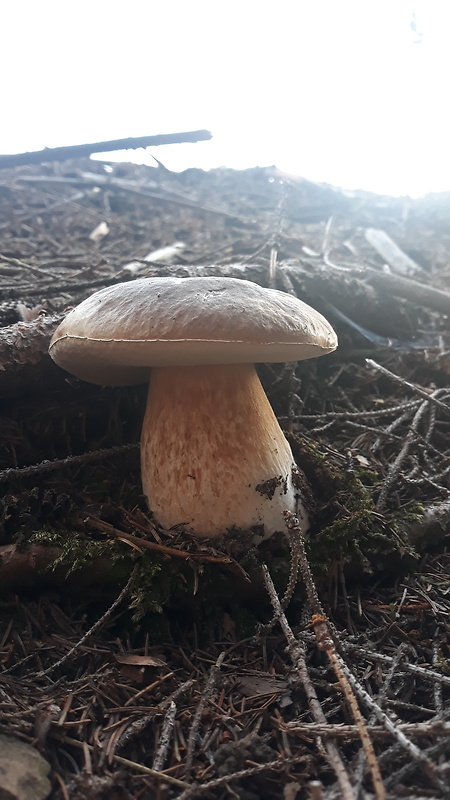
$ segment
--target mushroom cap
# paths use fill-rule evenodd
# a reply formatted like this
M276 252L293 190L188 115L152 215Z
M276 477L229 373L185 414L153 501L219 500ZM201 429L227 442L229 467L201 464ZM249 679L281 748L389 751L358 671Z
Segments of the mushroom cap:
M164 277L139 279L105 288L93 294L70 312L54 333L49 350L52 359L60 366L81 379L101 385L128 385L146 382L150 367L230 363L282 362L302 360L328 353L338 347L336 334L324 317L302 301L284 292L260 287L255 283L240 279L215 277L187 278Z

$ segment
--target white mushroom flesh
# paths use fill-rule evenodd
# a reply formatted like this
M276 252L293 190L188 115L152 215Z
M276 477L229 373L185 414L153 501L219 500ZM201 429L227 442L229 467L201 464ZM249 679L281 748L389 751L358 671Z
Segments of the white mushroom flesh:
M305 530L308 525L307 515L299 496L297 470L291 449L280 427L263 389L253 364L153 368L151 375L147 405L141 439L141 461L143 488L150 508L158 522L167 529L179 524L199 537L215 537L233 528L248 529L258 527L260 536L264 538L285 529L283 511L288 510L298 515Z

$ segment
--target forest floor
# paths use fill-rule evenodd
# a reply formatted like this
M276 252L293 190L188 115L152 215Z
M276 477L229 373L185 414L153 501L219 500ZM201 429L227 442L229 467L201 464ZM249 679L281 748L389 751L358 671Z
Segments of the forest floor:
M0 170L0 733L13 745L28 744L43 760L23 767L40 796L57 800L207 798L297 800L339 798L446 798L450 779L450 662L449 658L450 562L446 541L450 531L450 236L448 225L450 194L414 200L343 191L280 173L276 168L173 172L164 169L83 159ZM238 544L216 548L178 531L160 531L151 520L141 495L138 442L145 403L145 387L107 388L85 384L61 371L48 357L48 341L67 310L101 287L152 275L239 277L295 294L323 313L335 328L341 345L333 355L292 365L259 365L261 381L311 488L313 505L307 542L295 529L256 548Z

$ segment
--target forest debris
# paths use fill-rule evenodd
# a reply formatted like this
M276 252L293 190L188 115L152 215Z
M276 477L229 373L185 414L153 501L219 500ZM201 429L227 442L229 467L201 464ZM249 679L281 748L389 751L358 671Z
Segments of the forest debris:
M139 655L128 653L123 654L115 654L115 659L119 664L146 667L158 667L167 666L167 662L162 659L149 655Z
M412 259L401 250L401 249L384 230L373 228L367 228L365 232L366 239L372 246L392 268L394 272L404 276L409 276L424 270Z
M51 785L48 776L50 769L50 765L35 748L24 742L8 736L0 735L0 800L45 800L50 793Z
M110 229L106 221L101 221L91 232L89 235L89 239L95 243L99 243L103 238L109 234Z
M259 695L263 696L265 695L285 693L288 687L288 681L272 675L257 674L259 675L252 675L240 676L238 679L239 689L245 697L254 697Z
M426 391L397 375L381 365L372 359L366 359L367 365L381 372L392 380L400 384L405 388L420 396L428 402L443 410L446 414L450 414L450 405L439 400L436 395L443 392L440 390L435 391L437 392Z
M127 582L114 601L107 610L84 635L63 657L46 669L37 673L37 677L43 677L51 673L55 669L61 666L74 655L85 642L110 618L114 611L128 595L130 591L138 571L137 565L135 565Z
M34 320L38 317L41 312L45 311L45 303L39 304L33 307L30 307L24 304L25 303L18 302L16 308L17 308L17 312L20 316L22 322L30 322Z
M40 316L28 322L18 322L7 327L0 327L0 396L3 400L16 397L29 392L29 385L33 383L33 392L37 392L39 387L48 388L57 375L57 370L48 355L48 346L52 335L62 318L61 314L60 315Z
M344 696L350 708L357 727L371 775L375 796L379 800L386 800L387 796L372 740L369 734L366 723L358 704L353 688L349 679L350 675L345 663L336 650L336 646L330 633L329 621L319 614L313 614L312 623L316 635L319 648L325 651L332 665Z
M0 584L2 592L6 592L10 589L20 587L26 588L41 585L70 585L74 593L79 587L79 573L76 569L73 574L67 577L67 567L57 561L64 555L61 547L33 543L20 547L15 543L0 545ZM115 566L114 561L104 556L99 556L92 559L89 564L84 564L82 568L83 580L83 586L117 586L118 581L123 579L122 569ZM53 569L56 562L57 566Z
M174 242L173 244L156 250L153 250L140 261L133 261L127 264L122 268L133 275L141 272L145 272L148 268L146 262L155 262L171 264L176 260L177 256L181 254L186 247L185 243L181 242Z
M61 320L60 314L46 317L40 317L32 321L19 323L0 329L0 373L9 370L16 370L25 365L36 365L43 359L48 360L48 345L53 332Z
M448 391L449 242L444 224L448 196L415 201L340 191L266 170L189 170L178 175L159 168L86 160L2 172L0 185L1 325L24 324L20 317L43 302L52 316L81 301L95 289L133 277L123 267L134 260L150 275L238 277L268 286L271 262L273 282L326 312L324 299L361 328L381 338L362 339L359 329L334 315L342 346L325 364L298 364L293 372L270 364L257 367L277 415L302 441L296 455L306 458L311 482L318 492L315 528L308 543L320 600L339 632L339 650L359 683L434 765L443 789L367 708L366 722L387 788L392 795L448 797L450 556L446 547L449 513L449 415L429 398L436 391ZM63 796L167 794L195 797L230 792L240 796L268 794L289 800L296 794L315 800L342 793L330 768L328 743L348 775L353 796L371 792L362 750L335 677L301 615L305 590L294 581L299 554L293 551L289 576L285 543L279 557L271 549L267 559L282 602L290 599L300 666L310 679L304 686L286 651L286 637L266 629L271 612L265 599L242 603L258 589L248 552L243 557L253 585L238 582L220 565L204 563L204 557L229 558L177 532L154 532L137 488L138 424L145 397L141 390L96 389L49 369L45 346L42 361L8 362L0 375L1 543L23 560L36 542L68 543L57 570L38 573L39 591L22 591L21 577L12 585L3 581L0 654L0 732L32 738L40 734L56 772L54 792ZM363 236L367 227L402 233L401 245L425 268L418 281L386 270ZM227 652L217 684L203 708L197 729L189 786L183 779L191 725L212 665L223 647ZM135 560L141 566L132 597L145 609L136 626L125 601L93 634L91 628L123 586ZM375 512L376 499L407 438L414 415L422 402L429 406L388 495L385 514ZM188 246L174 265L141 261L140 257L181 239ZM113 654L159 655L162 641L167 668L118 665ZM262 764L243 746L253 731L259 748L268 736L274 761ZM49 680L35 674L64 656L88 631L90 636ZM285 706L266 676L295 688L295 702ZM311 686L321 704L327 723L321 728L307 709ZM156 541L171 545L178 555L170 564L161 552L135 553ZM88 235L101 220L109 220L110 234L93 247ZM242 763L223 765L221 746L233 742ZM40 721L50 704L63 709L55 725ZM192 593L191 566L212 602ZM342 563L326 559L340 536ZM99 580L97 553L113 554L114 571L102 555L103 570ZM253 678L268 694L243 695ZM390 376L365 364L367 355L389 368ZM109 521L128 546L111 541L115 533L99 526ZM156 679L142 686L135 674L148 672ZM81 568L64 577L82 549ZM232 634L222 622L225 611L233 621ZM355 547L363 553L354 571ZM101 520L84 523L89 511ZM386 351L387 339L402 344ZM323 776L325 787L310 777Z
M34 585L39 579L39 573L49 567L61 554L61 549L56 547L49 547L41 545L32 545L21 551L15 543L0 546L0 575L2 590L10 586L27 586Z
M450 294L434 287L408 278L377 271L366 266L363 271L360 270L351 274L358 274L362 279L366 280L375 288L384 295L392 294L397 297L406 299L417 305L421 305L441 313L447 316L450 315Z
M26 164L37 164L49 162L62 161L93 154L126 149L133 149L151 147L162 145L211 140L211 132L204 130L198 130L188 132L154 135L139 137L132 137L86 144L47 148L43 150L0 156L0 168L14 167Z
M4 470L0 470L0 484L14 477L20 477L35 476L40 473L46 473L59 470L64 468L97 461L102 461L107 458L122 456L129 452L139 449L139 443L131 443L129 444L87 452L77 456L69 456L63 459L46 460L37 464L26 466L19 468L8 468Z
M272 604L273 609L288 644L287 649L292 662L306 695L310 712L315 722L325 725L327 721L310 675L306 660L306 653L303 644L295 637L284 612L267 566L263 563L262 567L264 582ZM330 767L334 772L343 800L354 800L354 795L349 774L338 748L332 739L326 741L324 745L326 758Z
M172 547L168 547L164 545L121 531L105 521L98 518L91 514L87 514L91 524L98 529L110 536L123 542L131 544L139 548L156 551L168 556L190 561L198 561L224 564L241 576L245 581L249 579L242 567L229 556L221 554L217 555L211 555L207 552L201 550L192 552Z
M291 259L281 263L280 268L291 278L299 297L305 300L305 288L308 298L320 295L339 307L341 312L356 313L364 319L365 327L375 327L390 336L394 334L400 339L402 320L400 316L401 309L397 298L404 299L417 306L427 308L450 317L450 293L426 284L408 278L387 273L366 266L361 267L340 268L336 265L315 263L313 269L308 269L306 264ZM395 325L393 324L392 313L396 316Z
M306 722L293 721L285 723L282 727L291 732L295 732L298 736L313 737L320 737L324 736L343 739L350 738L357 738L360 734L359 727L355 724L346 724L342 723L338 724L322 724ZM437 736L450 737L450 723L438 720L433 720L429 722L415 723L402 723L398 725L399 730L408 735L413 737L420 736L433 738ZM383 725L367 725L371 737L386 739L390 737L390 733Z

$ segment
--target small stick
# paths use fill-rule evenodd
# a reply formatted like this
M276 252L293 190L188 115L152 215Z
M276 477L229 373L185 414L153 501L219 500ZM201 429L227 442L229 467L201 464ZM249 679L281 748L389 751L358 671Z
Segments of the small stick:
M171 700L163 723L157 749L153 761L152 768L157 771L161 771L163 768L167 757L177 710L177 706L173 700Z
M333 652L337 658L331 663L339 662L340 667L352 689L364 703L396 738L399 743L410 755L417 762L421 763L431 777L435 779L434 767L430 760L423 756L419 748L415 745L396 727L392 721L370 696L357 680L333 647ZM332 625L328 620L322 608L313 579L306 553L303 536L297 518L286 510L284 514L288 529L296 531L300 556L300 564L307 592L308 600L316 618L326 624L327 638L332 642L332 635L336 635ZM295 643L297 641L292 633ZM377 791L376 785L374 784L375 791Z
M388 756L386 760L391 770L386 782L388 789L397 788L398 784L403 783L406 778L416 771L417 767L416 763L409 759L406 764L392 772L392 765L397 762L398 751L395 747L384 752L380 757ZM439 763L439 756L444 756L444 761L447 761L448 749L448 740L444 739L423 750L422 754L429 759L434 758L435 762ZM448 781L439 779L441 793L440 797L444 798L448 797Z
M405 654L406 648L404 644L401 644L394 657L388 673L385 678L378 694L377 702L380 707L385 703L386 697L394 676L398 671L399 666ZM364 753L360 751L358 758L357 767L355 771L356 777L356 789L358 798L361 792L365 768L365 760ZM368 726L372 726L376 719L376 714L372 711L368 720ZM398 726L403 729L402 725Z
M293 721L284 724L281 729L307 737L312 736L316 737L325 736L343 738L353 738L360 737L360 730L357 724L328 723L324 724L315 723L301 723ZM398 726L399 730L410 736L437 736L450 737L450 723L435 721L428 722L408 723L400 723ZM378 738L384 738L390 736L390 734L383 725L368 725L367 729L371 736Z
M114 538L124 542L128 542L138 548L148 549L162 553L166 555L180 558L186 560L198 560L204 562L231 564L236 564L231 557L225 556L212 556L202 553L193 553L159 544L137 536L121 531L105 521L98 518L94 515L87 513L86 516L90 521L93 526ZM242 570L243 576L246 573Z
M320 615L313 615L312 621L319 648L325 652L332 665L339 683L349 705L356 724L369 767L375 794L376 800L386 800L387 796L374 748L368 732L366 724L358 705L357 700L348 680L340 658L337 653L332 639L329 633L326 619Z
M62 665L76 653L79 648L83 645L88 638L101 628L101 627L128 594L136 576L138 569L138 565L136 564L126 584L110 607L84 635L62 658L45 670L36 673L35 677L40 678L48 675L54 670Z
M407 381L371 359L366 359L366 363L388 377L395 382L412 391L419 396L443 410L450 415L450 406L442 402L438 399L417 386Z
M297 517L287 510L284 512L285 522L291 540L296 542L296 550L301 572L306 588L309 606L313 613L319 614L325 617L325 613L321 604L313 578L306 553L304 537Z
M278 252L276 247L272 246L270 253L269 266L269 273L268 282L269 288L275 289L277 282L277 258Z
M433 686L433 691L436 711L436 715L439 719L444 714L445 708L443 699L442 686L441 684L435 683ZM440 661L441 656L438 636L440 632L438 627L434 633L433 650L433 664L434 666Z
M376 507L377 513L382 513L385 508L389 491L396 480L401 469L402 465L410 450L416 437L416 434L423 416L428 409L431 402L436 401L436 394L441 390L437 390L427 397L426 401L421 403L413 418L410 429L405 439L403 446L388 471L388 473L381 489Z
M182 789L190 788L186 782L175 778L162 772L158 772L146 766L114 754L113 759L120 764L165 782ZM86 744L65 735L59 734L53 737L56 741L60 741L76 748L84 750L85 746L91 751L95 749L92 745Z
M48 278L52 274L39 268L28 264L16 258L6 256L2 253L0 253L0 261L4 262L17 267L22 270L27 270L32 273L38 276L43 276ZM0 226L1 229L4 226ZM9 223L6 224L9 225Z
M239 780L266 771L278 770L298 762L298 758L294 758L280 759L252 766L234 773L228 773L228 774L201 784L196 783L186 789L176 800L190 800L210 791L223 786L234 780ZM230 792L228 796L233 796Z
M316 722L325 725L327 721L310 678L306 663L304 647L295 637L285 615L267 566L263 563L262 568L264 581L275 613L288 643L287 650L292 661L297 670L306 695L311 713ZM343 800L354 800L355 795L346 769L338 750L334 742L329 741L324 744L327 759L335 774Z
M296 537L292 531L288 530L290 549L290 572L287 586L284 594L281 600L281 606L284 611L289 604L294 592L297 583L300 561L299 549ZM270 621L259 629L259 635L267 635L271 631L278 620L279 619L275 611Z
M450 676L442 674L430 669L404 661L401 668L406 672L416 675L422 679L438 683L443 685L450 686ZM349 653L354 653L370 661L379 662L391 665L395 662L395 658L385 654L369 650L356 645L346 643L341 641L340 644L343 650Z
M154 722L154 714L146 714L133 721L123 732L116 743L115 748L116 751L121 749L133 739L137 736L141 735L146 726ZM164 700L159 705L161 712L182 695L194 684L194 680L191 679L186 681L182 684ZM146 692L148 687L146 687Z
M301 415L296 419L310 421L330 419L340 420L339 419L345 420L353 418L377 418L381 416L388 416L399 411L403 411L417 408L420 401L415 400L381 409L371 410L372 411L363 409L358 411L351 412L347 411L339 412L324 412L320 414L308 415ZM279 419L285 419L285 417L279 417Z
M387 730L394 735L397 741L413 760L420 763L426 770L429 777L435 780L435 769L432 763L415 744L408 739L381 708L357 680L345 663L338 656L340 665L350 685L369 710L373 711L374 716L385 726Z
M224 660L226 653L222 652L217 659L215 663L211 668L207 682L201 696L194 716L189 734L186 757L185 770L185 776L189 779L192 769L194 751L203 712L205 706L211 695L214 690L219 672Z
M15 468L10 468L0 471L0 483L15 477L27 477L39 473L49 472L79 464L83 464L119 455L139 449L139 443L131 443L133 444L121 445L92 451L76 456L69 456L63 459L46 460L42 462L27 467Z

